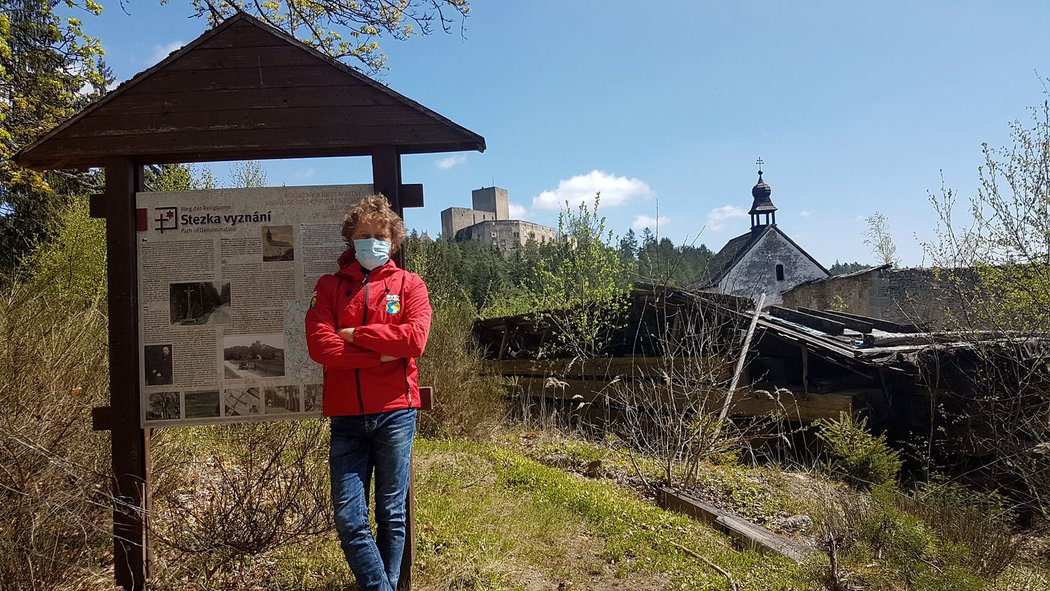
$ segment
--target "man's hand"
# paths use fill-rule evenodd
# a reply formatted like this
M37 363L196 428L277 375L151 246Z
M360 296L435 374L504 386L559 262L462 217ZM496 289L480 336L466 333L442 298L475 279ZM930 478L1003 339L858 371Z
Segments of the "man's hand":
M354 327L344 328L338 331L339 336L349 343L353 344Z
M386 354L380 356L380 363L384 363L397 360L401 358L388 355L384 355Z

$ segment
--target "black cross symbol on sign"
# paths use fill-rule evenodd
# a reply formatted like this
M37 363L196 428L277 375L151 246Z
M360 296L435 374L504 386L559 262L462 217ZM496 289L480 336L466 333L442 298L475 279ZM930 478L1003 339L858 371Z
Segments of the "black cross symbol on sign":
M174 230L178 228L177 213L177 208L173 207L163 207L154 209L158 212L158 216L154 221L158 223L155 229L162 233L166 230Z

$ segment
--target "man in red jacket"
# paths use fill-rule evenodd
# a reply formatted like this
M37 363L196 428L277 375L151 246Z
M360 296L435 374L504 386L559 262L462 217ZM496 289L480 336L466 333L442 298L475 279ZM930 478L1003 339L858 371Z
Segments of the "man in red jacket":
M397 586L405 540L406 506L412 444L420 401L415 358L422 355L429 332L432 313L426 286L419 276L398 268L390 258L406 235L404 224L381 194L362 198L346 216L342 232L349 248L339 259L339 272L319 279L306 319L306 337L311 358L324 366L323 413L331 418L330 470L335 521L342 549L362 591L393 591ZM368 515L369 487L374 472L377 533L372 537Z

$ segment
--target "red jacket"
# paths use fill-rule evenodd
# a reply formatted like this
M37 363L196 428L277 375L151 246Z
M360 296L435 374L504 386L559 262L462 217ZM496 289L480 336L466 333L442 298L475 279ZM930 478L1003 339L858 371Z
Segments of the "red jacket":
M323 415L328 416L371 414L420 406L417 369L415 359L422 355L430 329L432 313L426 286L419 276L399 268L392 260L366 274L351 252L347 250L339 259L340 269L337 273L320 277L306 319L306 335L310 357L324 366ZM337 334L340 329L354 326L353 345ZM380 363L380 355L396 356L397 360Z

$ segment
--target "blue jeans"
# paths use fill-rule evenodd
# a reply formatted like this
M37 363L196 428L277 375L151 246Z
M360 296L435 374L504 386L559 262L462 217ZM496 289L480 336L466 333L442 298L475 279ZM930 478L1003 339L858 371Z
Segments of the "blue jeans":
M335 522L342 549L362 591L394 591L397 587L406 535L406 513L412 446L416 425L416 409L405 409L385 413L331 418L330 472ZM373 473L375 477L375 505L377 532L374 539L369 524L369 491Z

